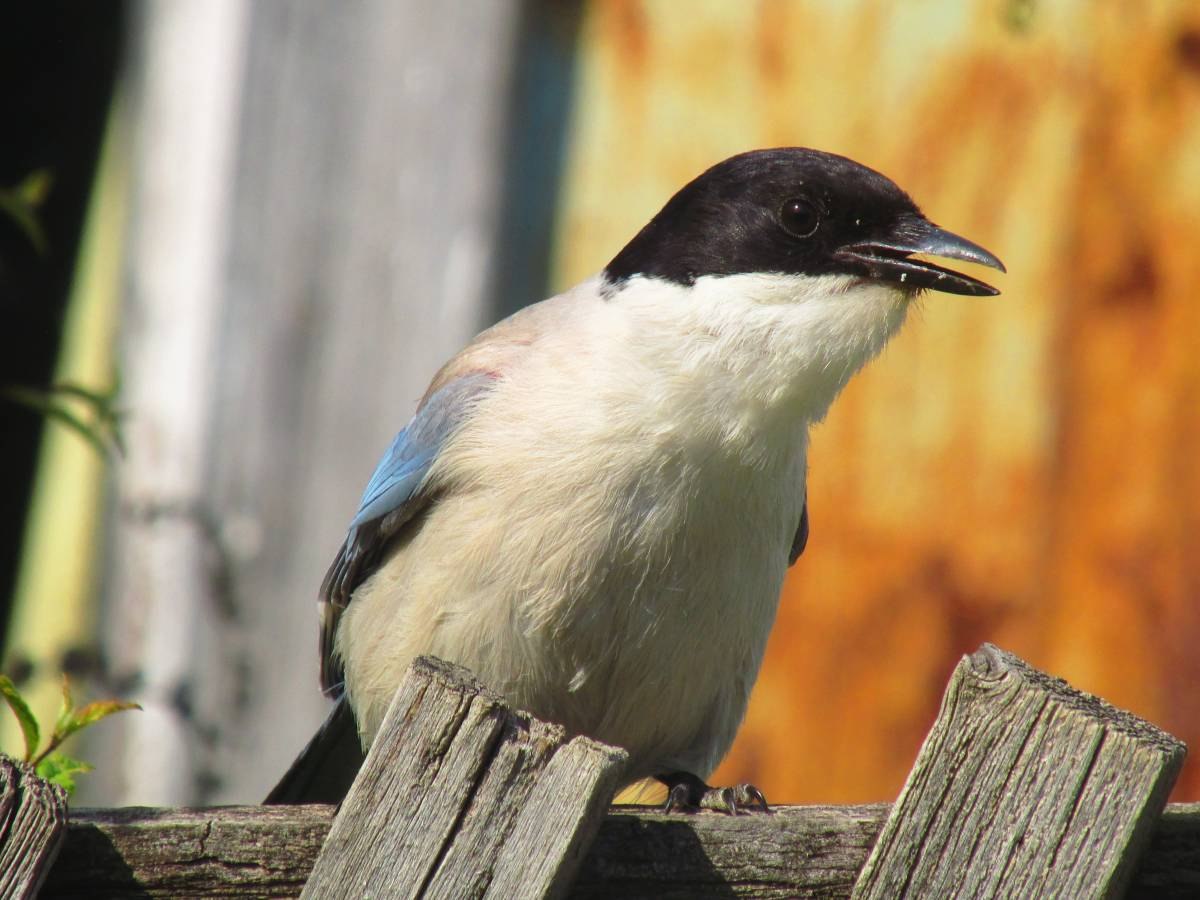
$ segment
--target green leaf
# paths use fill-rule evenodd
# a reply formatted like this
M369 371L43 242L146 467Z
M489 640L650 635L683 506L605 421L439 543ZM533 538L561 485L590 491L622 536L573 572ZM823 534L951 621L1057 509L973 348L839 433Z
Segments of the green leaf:
M69 724L74 710L74 704L68 676L63 672L62 679L62 697L54 731L55 737L61 740L60 736Z
M46 235L38 215L38 209L44 202L52 185L52 176L49 170L42 169L31 173L17 186L9 188L0 188L0 208L24 233L39 254L45 256L48 252L49 247Z
M133 709L141 710L140 704L123 701L108 700L106 701L95 701L72 713L64 723L61 719L55 734L56 739L60 741L74 733L117 712Z
M31 208L38 208L45 202L53 184L53 176L49 169L43 168L32 172L17 186L16 191L21 201Z
M73 399L84 403L95 420L90 427L95 433L105 432L106 443L113 445L120 454L124 455L125 447L122 427L126 412L117 406L120 389L119 378L114 377L112 384L104 391L96 391L71 382L63 382L53 385L48 392L56 396Z
M102 458L108 458L108 448L105 443L102 435L96 427L88 423L83 422L80 418L60 405L47 404L40 410L46 418L55 420L73 430L87 441Z
M123 450L123 441L119 429L121 414L112 408L108 402L98 405L92 403L89 408L98 421L88 423L56 398L61 396L90 401L93 395L74 385L58 386L47 390L9 385L0 387L0 395L64 425L74 431L87 441L101 457L108 458L110 449L106 439L110 437L117 450Z
M0 692L17 719L23 735L25 746L24 761L30 761L34 759L40 739L40 731L37 721L28 705L9 677L0 675Z
M36 767L36 774L52 783L60 785L70 794L75 791L75 775L92 770L94 766L56 751L47 755Z
M52 386L51 392L73 396L89 403L99 411L107 410L111 407L116 394L112 389L103 393L82 386L73 382L61 382Z

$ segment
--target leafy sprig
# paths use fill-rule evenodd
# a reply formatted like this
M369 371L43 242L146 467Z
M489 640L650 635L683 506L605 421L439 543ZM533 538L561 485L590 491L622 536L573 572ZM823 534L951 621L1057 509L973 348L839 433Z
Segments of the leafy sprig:
M49 251L49 244L40 217L40 211L53 185L53 177L49 169L40 169L30 173L21 182L14 186L0 187L0 211L6 214L24 233L39 255L46 256Z
M62 680L62 699L53 730L44 747L40 747L42 730L30 707L9 677L0 675L0 693L17 719L24 741L24 761L32 765L39 776L60 785L70 794L75 790L75 776L93 769L87 762L67 755L58 749L62 743L75 733L115 713L131 709L142 709L137 703L113 700L95 701L78 708L74 704L69 680L65 674Z
M116 380L106 392L94 391L72 383L63 383L44 388L35 388L12 385L0 386L0 397L28 408L71 429L87 441L100 456L107 457L114 448L118 453L124 453L124 442L121 427L123 412L116 404L120 384Z

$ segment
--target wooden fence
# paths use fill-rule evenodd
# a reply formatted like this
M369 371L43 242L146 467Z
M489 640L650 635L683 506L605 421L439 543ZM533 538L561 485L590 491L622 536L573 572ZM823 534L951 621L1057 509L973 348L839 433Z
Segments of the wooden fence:
M413 665L349 795L337 811L328 806L75 810L66 820L64 798L19 767L0 768L0 895L64 897L754 897L1200 897L1200 804L1163 806L1185 756L1183 744L1153 726L1029 667L1012 655L987 644L959 664L945 692L941 711L894 806L776 807L771 813L667 815L653 808L607 806L621 780L626 754L513 711L462 669L426 658Z

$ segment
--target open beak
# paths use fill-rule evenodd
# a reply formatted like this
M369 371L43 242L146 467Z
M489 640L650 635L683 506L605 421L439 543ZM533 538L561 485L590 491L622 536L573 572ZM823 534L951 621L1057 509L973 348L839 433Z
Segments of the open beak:
M916 290L923 288L962 295L987 296L999 294L997 289L970 276L945 268L923 259L912 259L913 253L975 263L1005 272L1005 266L996 256L973 242L938 227L917 215L905 219L887 235L848 245L836 251L835 257L844 262L851 263L869 277Z

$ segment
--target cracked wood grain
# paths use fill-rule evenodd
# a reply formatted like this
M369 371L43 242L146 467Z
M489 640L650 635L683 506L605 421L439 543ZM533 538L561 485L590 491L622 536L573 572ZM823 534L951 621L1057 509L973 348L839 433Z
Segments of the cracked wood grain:
M242 897L257 900L273 897L298 897L333 820L334 806L300 806L294 816L287 807L262 806L201 809L158 809L134 807L100 810L72 810L66 840L42 892L41 897L76 898L157 897L167 898Z
M669 815L642 807L615 807L608 813L577 875L570 896L584 900L614 897L713 900L732 897L771 900L790 898L846 899L888 814L887 804L859 806L800 806L775 808L771 816ZM334 819L332 805L227 807L207 809L73 809L65 840L41 893L42 900L112 900L131 897L178 898L297 898ZM1127 895L1138 900L1190 900L1200 895L1200 804L1171 804L1163 815Z
M1121 896L1160 816L1185 755L1185 745L1150 724L1032 668L1013 655L987 644L959 664L943 698L942 710L856 884L853 898L1033 897L1103 898Z
M65 790L37 776L31 767L0 754L0 898L30 898L35 897L53 862L66 830L67 807Z
M544 898L564 895L618 786L628 756L624 752L582 737L567 741L564 729L513 711L465 670L432 658L417 659L400 686L362 768L333 823L301 897Z

